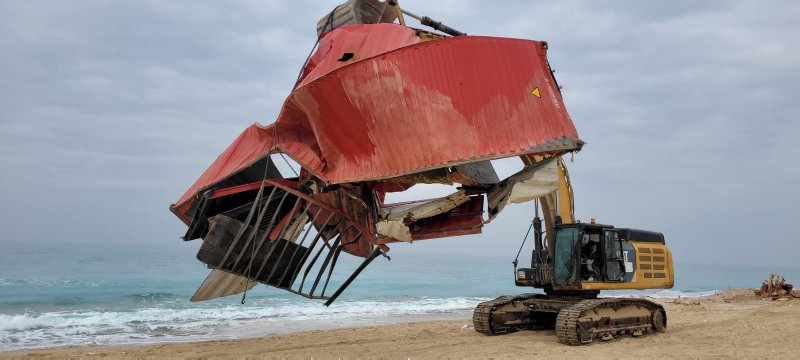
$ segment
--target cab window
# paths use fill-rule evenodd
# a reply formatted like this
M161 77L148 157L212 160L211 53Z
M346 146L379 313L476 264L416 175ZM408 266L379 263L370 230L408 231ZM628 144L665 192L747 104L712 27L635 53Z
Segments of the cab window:
M576 263L574 251L576 242L577 242L579 233L578 229L574 227L560 228L556 231L554 258L554 266L555 278L557 283L571 283L576 281Z
M621 243L617 232L612 230L611 231L607 230L604 237L604 246L606 265L606 276L609 281L621 281L624 277L625 274Z

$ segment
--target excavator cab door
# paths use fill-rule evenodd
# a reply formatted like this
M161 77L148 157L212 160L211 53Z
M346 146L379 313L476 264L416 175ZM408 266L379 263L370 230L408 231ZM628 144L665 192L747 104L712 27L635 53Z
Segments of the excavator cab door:
M581 229L576 226L565 226L556 228L554 256L553 260L554 272L554 287L558 288L575 287L579 289L580 283L579 269L580 249L580 244L579 240L582 235Z
M606 281L615 282L623 281L625 274L625 267L622 249L622 245L616 230L610 229L606 229L604 232L604 241L603 246L605 262L605 273Z

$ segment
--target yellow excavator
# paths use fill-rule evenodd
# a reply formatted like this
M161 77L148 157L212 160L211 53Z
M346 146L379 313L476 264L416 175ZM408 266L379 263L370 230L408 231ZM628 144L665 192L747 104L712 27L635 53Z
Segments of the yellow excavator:
M574 219L573 194L566 165L559 156L557 163L559 186L557 191L537 199L536 214L531 225L534 235L534 246L530 268L517 268L518 261L514 261L516 286L543 288L545 294L529 294L502 296L479 304L474 311L473 321L476 331L489 335L498 335L525 329L540 329L555 328L558 340L569 345L589 344L596 340L608 341L621 336L640 336L665 330L667 323L666 312L662 306L649 300L632 298L597 298L600 290L647 289L672 288L674 281L671 251L666 247L663 233L599 224L593 219L587 224ZM548 160L542 157L523 158L527 167ZM543 220L539 215L539 206L542 210Z

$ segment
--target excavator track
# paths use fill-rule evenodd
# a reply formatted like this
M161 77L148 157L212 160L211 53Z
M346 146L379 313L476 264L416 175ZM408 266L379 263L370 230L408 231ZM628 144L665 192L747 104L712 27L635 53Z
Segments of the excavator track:
M499 307L517 301L524 301L536 297L536 294L522 294L520 295L511 295L501 296L495 299L478 304L473 314L473 324L476 331L488 335L501 335L519 330L521 326L513 326L502 324L493 324L493 312Z
M589 299L574 297L550 297L539 294L523 294L502 296L479 304L473 314L473 323L476 331L488 335L499 335L537 327L555 329L559 342L570 345L580 345L592 343L595 339L605 341L625 336L640 336L655 332L662 332L666 327L666 313L661 305L642 299Z
M662 332L666 327L666 314L662 306L647 300L635 299L591 299L580 301L560 311L555 324L558 341L568 345L577 345L590 344L596 339L606 341L622 336L630 335L635 337L645 335L652 332Z

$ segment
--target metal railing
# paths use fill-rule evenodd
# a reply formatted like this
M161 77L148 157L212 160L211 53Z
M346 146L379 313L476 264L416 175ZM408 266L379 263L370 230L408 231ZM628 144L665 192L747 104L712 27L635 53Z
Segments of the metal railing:
M224 256L216 256L212 250L198 252L198 258L215 268L241 275L256 281L309 298L327 300L326 305L330 305L372 260L382 253L381 248L375 244L373 235L369 229L369 215L353 219L360 214L368 214L365 204L341 189L318 196L305 194L281 181L265 180L254 202L245 206L251 207L245 219L241 219L242 207L235 209L236 213L223 213L211 218L210 222L223 229L210 231L203 247L216 245L225 247ZM365 259L351 271L340 269L342 251ZM238 215L238 220L230 217ZM343 265L353 265L351 261ZM328 292L335 286L333 293Z

